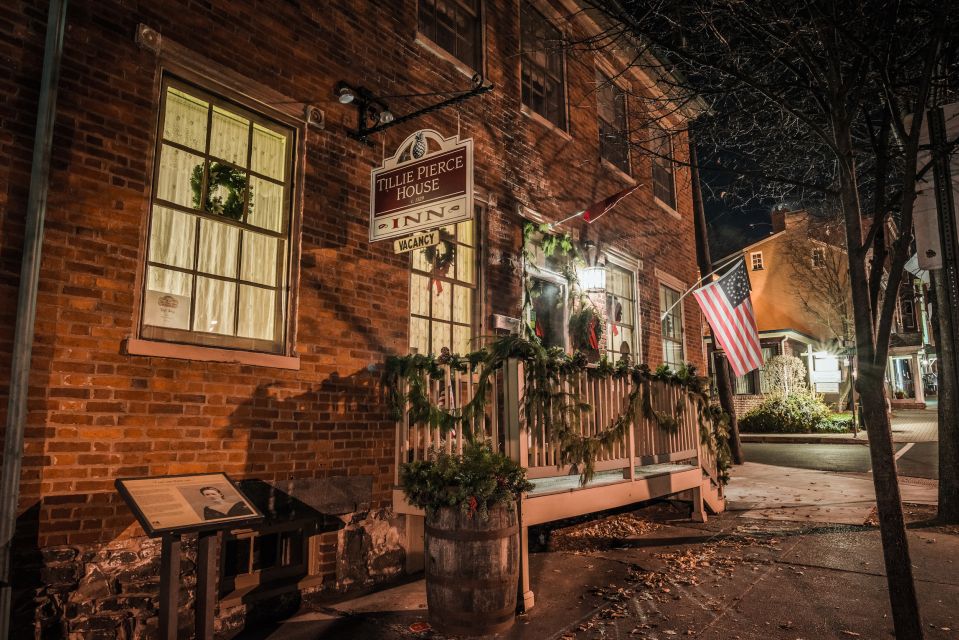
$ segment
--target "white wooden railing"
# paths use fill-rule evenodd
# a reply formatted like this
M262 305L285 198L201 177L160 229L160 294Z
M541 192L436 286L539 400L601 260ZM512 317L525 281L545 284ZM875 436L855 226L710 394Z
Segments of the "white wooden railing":
M677 421L676 429L668 431L660 427L656 420L646 417L641 409L635 410L633 420L623 437L597 459L595 466L597 472L622 469L624 478L634 479L637 467L661 463L697 460L702 469L718 485L715 456L700 444L698 403L703 402L682 388L654 380L650 384L651 403L654 410ZM499 370L493 373L484 412L475 416L472 425L475 433L489 439L494 449L506 453L524 467L531 479L567 475L574 470L560 464L559 444L551 435L551 425L547 416L535 415L528 420L523 405L525 379L522 361L511 359ZM607 428L626 408L632 386L631 380L610 377L596 378L581 372L563 377L562 385L593 408L581 415L578 427L583 435L594 435ZM461 428L445 435L437 428L413 423L407 406L396 426L397 482L400 463L424 459L432 446L449 452L462 450L464 435ZM461 407L473 400L480 378L479 366L463 373L444 365L441 379L428 381L427 395L432 404L449 409ZM401 380L399 391L404 398L408 395L407 383Z

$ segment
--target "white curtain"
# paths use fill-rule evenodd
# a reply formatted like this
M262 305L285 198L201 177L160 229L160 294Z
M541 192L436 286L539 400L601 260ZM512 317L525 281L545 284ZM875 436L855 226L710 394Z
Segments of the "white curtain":
M192 275L153 266L148 269L147 286L148 305L164 294L175 296L184 306L192 300L193 324L187 327L189 315L182 312L172 321L151 306L143 317L147 324L273 341L277 332L277 295L285 287L286 242L278 238L155 204L151 215L150 262L198 271L195 284ZM204 167L207 122L211 107L207 102L176 89L167 88L163 139L196 149L196 154L164 143L160 150L156 198L196 209L191 179L198 167ZM253 170L276 180L285 179L287 138L224 108L213 105L209 155L245 168L250 160ZM248 223L273 232L286 231L283 208L286 197L284 186L251 175L252 206ZM252 126L253 148L249 147ZM244 284L236 279L264 286Z

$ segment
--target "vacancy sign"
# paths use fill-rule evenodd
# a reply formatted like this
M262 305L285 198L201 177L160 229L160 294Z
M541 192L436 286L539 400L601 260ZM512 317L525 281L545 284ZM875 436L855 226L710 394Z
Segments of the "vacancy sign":
M445 138L434 130L422 130L410 136L399 146L395 155L385 160L382 166L373 170L371 176L371 212L369 237L371 242L400 237L409 238L420 233L473 218L473 150L472 139Z
M400 253L409 252L418 249L427 248L439 244L440 238L440 233L438 229L433 231L405 236L394 241L394 253Z

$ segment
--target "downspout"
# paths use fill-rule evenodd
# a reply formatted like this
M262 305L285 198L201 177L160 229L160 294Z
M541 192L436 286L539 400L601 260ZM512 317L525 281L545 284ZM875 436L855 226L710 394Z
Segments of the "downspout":
M50 0L46 33L29 192L24 231L24 243L10 376L8 407L0 489L0 640L9 640L12 610L11 563L12 543L16 527L29 383L34 335L41 254L47 203L58 83L62 54L68 0Z

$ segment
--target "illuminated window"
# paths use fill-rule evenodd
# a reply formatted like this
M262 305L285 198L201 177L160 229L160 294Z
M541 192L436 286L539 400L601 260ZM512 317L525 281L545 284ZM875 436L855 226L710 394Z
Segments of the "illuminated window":
M669 366L672 370L676 371L685 364L683 342L683 323L682 304L679 292L665 285L660 285L660 315L665 314L662 320L663 363Z
M825 249L821 247L817 247L812 249L812 264L814 268L821 268L826 266Z
M285 349L293 135L293 130L212 95L168 79L163 84L159 141L156 150L156 171L151 208L149 245L140 336L150 339L280 353Z
M764 270L764 265L763 256L762 252L751 252L750 257L751 268L753 271L760 270Z
M418 17L419 31L425 36L474 70L480 70L482 58L481 16L479 0L418 0Z
M630 355L635 363L637 359L635 328L636 290L633 272L610 263L607 267L606 305L607 326L606 333L607 356L611 362L616 362L624 355Z
M440 244L435 247L413 251L410 287L410 349L422 354L439 354L444 346L454 353L466 353L476 348L472 343L474 322L474 304L477 280L474 222L470 220L442 228ZM447 266L444 257L451 247L455 247L452 259Z
M522 104L562 129L567 129L566 107L565 66L561 32L527 1L523 1L521 7L521 52Z

